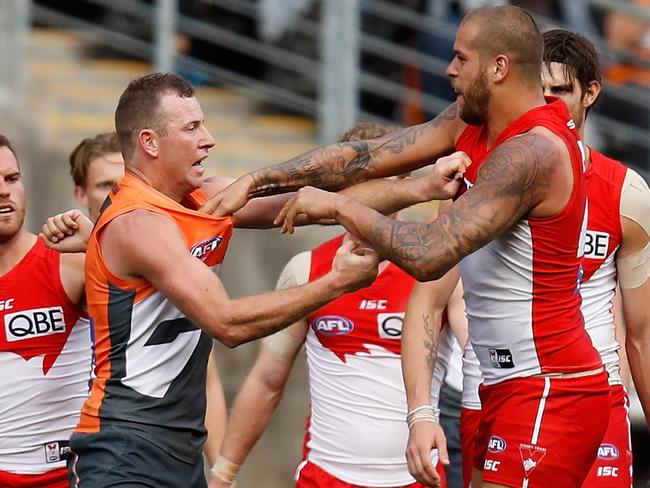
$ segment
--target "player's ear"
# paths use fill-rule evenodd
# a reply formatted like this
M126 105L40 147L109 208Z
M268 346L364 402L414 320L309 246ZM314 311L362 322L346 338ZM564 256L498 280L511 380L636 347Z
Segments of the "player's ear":
M76 200L80 203L83 208L88 208L88 197L85 190L82 186L76 185L74 189L74 195Z
M138 135L138 143L143 150L152 157L157 157L159 149L158 144L158 137L155 131L148 129L142 129Z
M601 91L601 86L599 82L595 80L592 80L587 88L582 101L584 107L588 108L594 104L599 95Z
M507 56L503 55L499 55L495 57L494 62L492 68L492 73L487 72L492 78L495 83L503 81L509 72L510 68L510 60Z

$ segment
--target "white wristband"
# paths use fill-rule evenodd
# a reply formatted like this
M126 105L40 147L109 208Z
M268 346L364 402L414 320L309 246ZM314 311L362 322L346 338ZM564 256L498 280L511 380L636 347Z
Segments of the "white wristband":
M424 405L415 408L409 412L406 419L409 429L416 423L422 421L427 421L435 423L439 423L440 410L429 405Z
M241 466L235 463L230 461L223 456L219 455L211 470L212 475L216 477L222 481L228 484L232 484L235 480Z

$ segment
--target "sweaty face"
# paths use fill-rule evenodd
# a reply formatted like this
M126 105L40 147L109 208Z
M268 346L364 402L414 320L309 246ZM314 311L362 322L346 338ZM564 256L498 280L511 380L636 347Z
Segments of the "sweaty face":
M164 118L164 129L158 136L158 156L160 168L165 174L170 185L168 188L170 196L179 200L195 189L201 187L204 173L204 162L208 155L208 150L216 143L204 124L204 115L197 99L193 97L184 98L170 92L162 97L160 103L160 112Z
M97 220L102 205L108 193L124 174L124 162L121 153L109 153L92 160L89 165L85 185L85 187L75 187L75 196L82 205L88 209L89 216L93 222Z
M584 97L580 84L575 80L570 79L565 72L565 65L561 63L552 62L548 68L545 63L542 66L542 83L545 96L551 96L559 98L563 100L567 106L569 112L577 126L578 130L581 129L585 119L585 112L586 108L583 103Z
M460 118L468 124L479 125L486 121L491 93L487 78L487 67L481 65L479 53L472 46L477 33L476 27L471 23L461 25L458 31L454 45L454 51L455 55L448 67L446 72L457 95L457 101L460 111Z
M24 188L22 180L22 176L16 159L13 153L6 147L0 147L0 243L4 243L12 239L21 229L24 221L26 204Z

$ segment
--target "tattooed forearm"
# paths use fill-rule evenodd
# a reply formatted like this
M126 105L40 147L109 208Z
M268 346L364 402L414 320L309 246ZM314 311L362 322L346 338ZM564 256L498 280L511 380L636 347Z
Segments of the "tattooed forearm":
M432 120L427 123L411 127L397 133L388 140L380 145L375 150L377 153L381 151L387 151L393 154L400 154L406 148L415 144L424 133L431 128L437 127L445 123L453 120L457 118L458 114L457 104L453 103Z
M278 165L258 170L251 173L256 188L250 193L250 197L256 197L292 191L307 185L330 190L336 190L367 179L367 171L372 161L367 141L356 141L317 148Z
M426 333L428 337L428 340L424 339L423 344L427 351L426 360L427 365L431 373L433 374L437 358L439 343L438 339L438 335L432 329L429 323L430 315L424 313L422 317L423 321L423 326Z
M457 104L453 104L428 123L407 128L380 139L365 141L353 141L325 146L310 151L278 165L258 170L251 173L255 186L248 196L255 197L292 191L307 185L329 190L337 190L379 176L388 176L402 171L391 172L391 159L404 152L404 150L421 142L421 138L427 131L457 118ZM378 160L382 166L381 172L377 171ZM414 166L426 161L413 161ZM449 145L454 146L451 140ZM427 157L426 162L431 158Z

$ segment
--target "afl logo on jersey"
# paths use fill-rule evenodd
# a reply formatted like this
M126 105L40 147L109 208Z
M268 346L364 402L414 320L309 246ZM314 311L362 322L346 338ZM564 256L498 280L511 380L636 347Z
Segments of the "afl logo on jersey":
M598 451L597 458L604 460L613 460L619 458L619 450L614 444L604 443L599 446Z
M203 259L218 247L222 240L222 236L217 236L212 238L204 240L196 244L192 247L190 251L191 255L199 259Z
M498 436L491 436L489 440L488 447L488 451L492 453L500 453L506 450L507 445L504 439Z
M333 315L317 317L312 323L313 330L317 333L327 335L344 335L349 333L354 329L354 325L352 321L344 317Z

